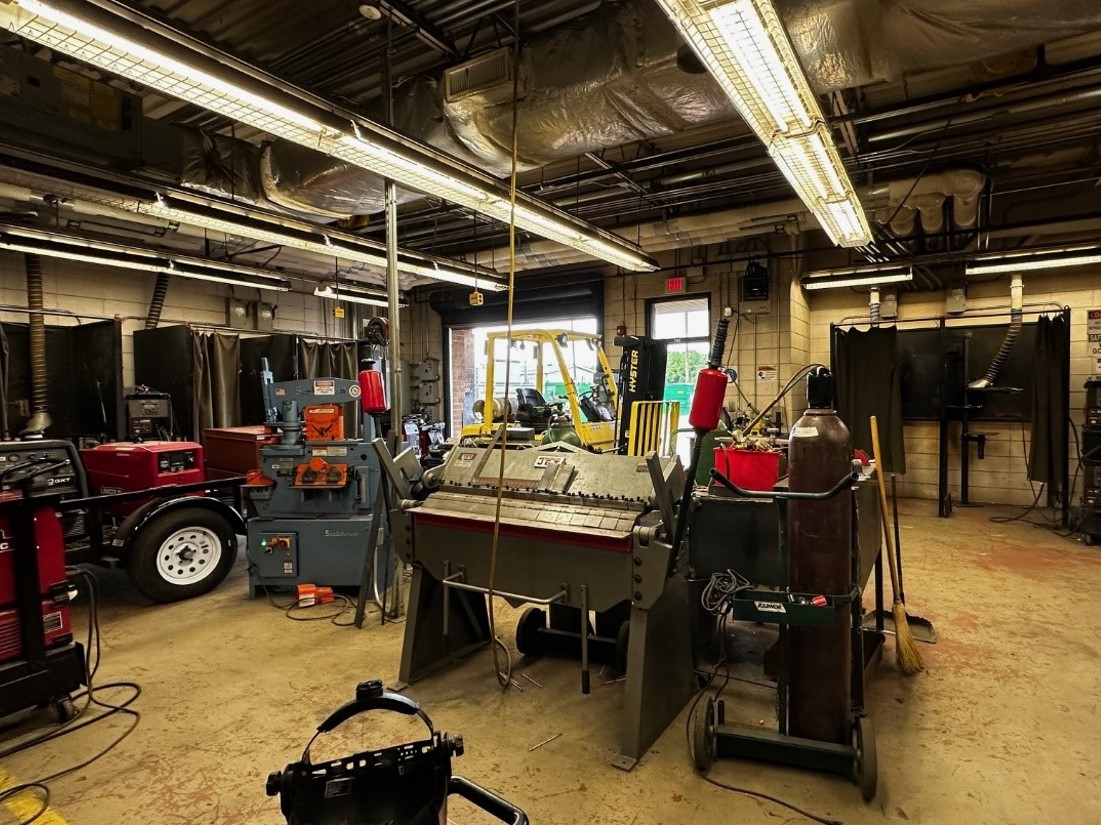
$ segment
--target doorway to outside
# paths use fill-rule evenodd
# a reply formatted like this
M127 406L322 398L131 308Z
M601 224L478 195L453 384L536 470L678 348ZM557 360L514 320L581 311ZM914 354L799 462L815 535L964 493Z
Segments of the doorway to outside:
M474 327L448 327L449 345L450 406L448 422L450 436L458 437L464 425L476 423L472 405L483 397L490 355L487 351L488 334L495 332L506 332L507 324L494 324ZM507 350L501 345L494 354L494 397L503 397L505 393L505 362L510 362L510 391L514 394L517 387L536 387L537 354L531 344L517 344ZM564 347L563 355L579 393L589 391L598 363L596 352L585 343L575 342ZM513 324L513 330L557 329L596 334L599 330L597 318L590 316ZM564 384L557 362L552 358L544 358L544 395L548 403L564 396Z
M681 421L686 422L692 401L697 373L706 366L710 345L710 295L655 300L649 301L648 325L650 338L667 342L667 355L664 400L680 402ZM678 454L686 464L690 457L692 432L683 430L677 433L676 447Z

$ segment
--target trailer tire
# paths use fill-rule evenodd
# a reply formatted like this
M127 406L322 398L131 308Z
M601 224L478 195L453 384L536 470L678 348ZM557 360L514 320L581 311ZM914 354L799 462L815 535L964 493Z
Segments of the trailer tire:
M195 597L212 591L224 580L235 562L237 550L236 535L229 521L216 512L201 507L185 507L158 514L133 537L127 559L128 572L135 587L149 598L159 602L171 602Z

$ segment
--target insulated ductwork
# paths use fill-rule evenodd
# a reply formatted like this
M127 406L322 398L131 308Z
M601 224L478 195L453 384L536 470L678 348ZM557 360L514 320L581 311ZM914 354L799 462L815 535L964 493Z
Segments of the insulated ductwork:
M966 169L957 169L913 178L903 179L865 189L861 193L863 201L880 225L889 222L890 231L896 238L905 239L916 234L920 225L925 237L926 251L937 251L946 244L947 230L968 230L977 227L979 203L987 178L982 172Z
M981 61L994 56L1038 46L1043 43L1096 30L1101 24L1101 4L1093 0L1050 0L1041 4L1031 0L777 0L777 5L799 58L817 92L834 91L898 78L907 73Z

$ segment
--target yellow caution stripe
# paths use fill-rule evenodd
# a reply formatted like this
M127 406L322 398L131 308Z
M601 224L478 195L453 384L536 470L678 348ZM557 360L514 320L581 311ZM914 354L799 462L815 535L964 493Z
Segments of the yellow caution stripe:
M3 804L18 822L28 821L42 809L43 791L39 788L29 788L2 800ZM69 825L68 821L48 805L39 817L34 820L34 825ZM0 792L20 784L22 784L0 766Z

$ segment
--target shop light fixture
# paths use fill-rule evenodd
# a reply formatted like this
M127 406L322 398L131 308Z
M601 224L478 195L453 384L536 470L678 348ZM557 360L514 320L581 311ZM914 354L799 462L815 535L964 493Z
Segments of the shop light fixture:
M345 283L334 283L322 284L316 288L313 294L318 297L385 308L389 306L386 295L360 289ZM399 304L399 308L403 308L409 305L403 301Z
M260 269L201 258L101 241L7 224L0 224L0 249L99 265L174 275L191 279L277 291L288 291L291 287L286 279Z
M157 24L145 17L135 21L132 9L106 14L93 4L62 0L0 0L0 27L77 60L268 133L390 178L401 186L432 195L509 224L513 211L506 187L492 177L448 159L444 155L406 141L396 134L301 92L280 88L273 79L224 55L214 59L199 45L152 31ZM657 265L638 246L520 192L515 209L515 226L632 271L652 271Z
M280 219L281 225L272 225L267 217L253 210L236 210L242 215L236 216L210 203L199 206L184 201L178 202L171 196L160 195L155 202L137 202L126 207L132 211L205 228L217 232L236 235L303 250L332 258L369 265L385 272L387 265L385 245L345 234L328 231L304 221ZM425 255L398 249L398 271L444 282L496 291L507 289L507 283L494 270L431 255Z
M769 154L835 245L850 247L868 244L873 239L864 211L834 144L820 106L797 59L772 0L656 0L686 41L723 89L745 121L768 148Z
M864 266L812 272L804 276L800 281L804 289L813 290L886 284L912 281L913 275L912 266L886 265L884 266Z
M965 268L968 275L977 275L1011 273L1097 264L1101 264L1101 247L1096 244L1082 244L1071 246L1047 249L1011 251L979 256L968 261Z

